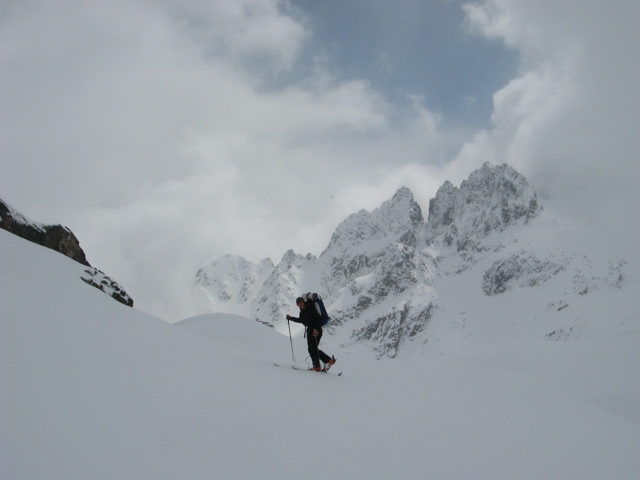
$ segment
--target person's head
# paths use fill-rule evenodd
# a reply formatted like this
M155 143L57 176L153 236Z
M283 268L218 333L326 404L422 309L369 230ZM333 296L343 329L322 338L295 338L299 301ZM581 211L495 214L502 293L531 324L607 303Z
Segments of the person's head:
M296 302L297 306L301 309L304 309L306 305L306 304L303 298L302 297L298 297L296 300Z

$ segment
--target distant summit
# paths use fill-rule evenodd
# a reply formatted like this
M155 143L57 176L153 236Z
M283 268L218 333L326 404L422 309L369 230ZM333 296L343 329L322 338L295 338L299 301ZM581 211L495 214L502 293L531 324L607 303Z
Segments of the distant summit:
M447 181L437 190L436 197L430 200L427 227L427 235L432 242L438 239L447 246L454 246L459 250L471 248L491 232L500 232L513 225L526 224L542 210L535 190L524 176L511 167L505 164L495 167L486 162L482 168L474 172L457 188Z

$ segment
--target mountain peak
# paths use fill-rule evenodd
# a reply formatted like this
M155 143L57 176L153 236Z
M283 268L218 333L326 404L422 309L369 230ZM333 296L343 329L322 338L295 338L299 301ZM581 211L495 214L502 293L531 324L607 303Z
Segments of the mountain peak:
M420 206L414 199L412 192L406 187L400 187L392 198L382 203L380 207L370 212L363 210L351 215L340 224L334 233L329 245L322 256L332 255L332 252L339 252L335 254L340 256L345 249L353 250L357 246L374 242L396 241L408 233L415 232L425 226Z
M427 228L429 239L433 241L440 238L445 246L455 245L461 251L494 231L502 231L511 225L526 224L542 210L535 190L524 176L507 164L493 166L486 162L481 168L471 173L468 179L462 182L459 188L447 181L438 190L435 197L430 201Z
M396 192L392 198L393 199L405 199L405 198L411 201L413 200L413 194L409 188L404 186L401 186Z

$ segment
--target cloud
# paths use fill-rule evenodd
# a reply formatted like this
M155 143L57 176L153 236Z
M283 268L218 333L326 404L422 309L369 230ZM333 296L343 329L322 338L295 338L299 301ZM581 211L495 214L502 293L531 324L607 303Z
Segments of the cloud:
M157 2L127 0L122 2L33 1L7 4L0 30L1 152L4 174L0 180L3 197L39 221L66 223L79 236L91 262L121 282L142 308L169 319L184 314L186 294L196 268L209 259L225 253L238 253L253 259L270 256L277 260L288 248L319 254L329 240L333 228L352 211L379 204L399 186L375 176L421 162L427 155L441 156L448 143L438 135L438 120L414 97L409 110L398 110L365 80L338 80L328 70L317 65L288 79L312 35L287 3L269 0ZM360 205L344 201L359 189L376 192L375 199L357 196ZM385 190L370 188L384 182Z
M584 224L617 232L635 244L640 238L640 225L636 216L629 216L626 205L640 202L635 183L640 176L640 137L633 133L640 121L640 97L636 89L640 81L640 64L637 59L637 48L640 38L636 23L640 15L640 5L636 2L515 2L495 0L466 6L468 25L482 35L502 41L521 52L520 74L494 95L493 128L476 134L465 146L449 168L462 171L486 161L510 163L531 178L550 203L568 217Z
M36 221L65 223L78 235L91 262L121 282L142 309L172 320L194 312L188 294L195 270L205 261L226 253L237 253L253 260L268 256L277 261L287 249L320 254L340 220L362 208L374 209L403 185L410 187L424 209L442 181L460 182L485 161L508 162L531 177L550 201L558 200L568 213L603 219L626 197L637 200L637 194L628 191L638 173L638 109L635 5L620 2L615 8L593 2L490 2L466 6L467 26L482 38L498 39L522 55L519 74L493 95L493 127L467 138L441 128L444 114L430 111L421 95L404 93L401 106L365 78L341 78L329 69L332 62L319 59L308 23L288 2L272 0L79 2L34 0L1 3L0 38L0 194ZM630 224L625 233L633 235L636 224Z

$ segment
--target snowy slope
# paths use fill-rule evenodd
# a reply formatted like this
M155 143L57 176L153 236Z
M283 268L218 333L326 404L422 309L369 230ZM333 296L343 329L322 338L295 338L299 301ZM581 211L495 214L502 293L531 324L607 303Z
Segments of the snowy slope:
M4 480L32 479L191 480L219 478L310 479L396 478L463 479L640 479L640 329L627 327L626 333L570 342L532 341L478 345L458 355L433 356L423 351L414 358L400 355L393 361L375 361L358 346L338 350L335 339L327 338L326 351L337 354L342 377L275 368L273 361L285 363L291 359L290 339L263 325L237 316L204 315L173 325L120 304L78 280L82 265L0 230L0 290L2 309L0 320L0 477ZM297 362L304 365L304 343L294 340Z
M515 226L504 232L488 236L481 244L488 249L480 254L472 252L468 258L462 258L459 252L441 246L434 251L441 273L438 279L438 315L434 315L429 327L429 334L413 340L430 350L455 352L478 345L510 341L542 340L555 341L569 341L623 332L640 327L640 318L637 301L640 285L636 272L610 250L602 240L558 223L549 212L543 212L526 226Z

